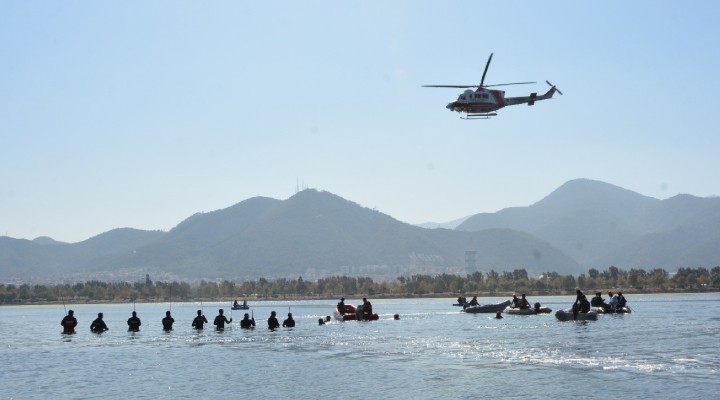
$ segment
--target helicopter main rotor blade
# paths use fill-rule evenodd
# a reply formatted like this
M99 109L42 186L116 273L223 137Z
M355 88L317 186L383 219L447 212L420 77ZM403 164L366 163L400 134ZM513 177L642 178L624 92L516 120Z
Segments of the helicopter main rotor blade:
M538 82L517 82L515 83L508 83L500 84L486 85L482 87L491 87L504 86L513 85L530 84L534 84Z
M477 87L477 85L422 85L422 87L442 88L466 88Z
M493 53L491 53L486 64L486 66L483 73L479 87L483 87L483 84L491 61L493 56Z

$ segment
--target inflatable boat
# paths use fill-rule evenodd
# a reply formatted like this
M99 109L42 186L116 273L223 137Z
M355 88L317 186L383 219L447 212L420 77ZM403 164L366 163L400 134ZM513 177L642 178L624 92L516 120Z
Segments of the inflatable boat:
M524 309L507 307L503 312L507 314L514 315L532 315L552 312L552 309L547 307L531 308L526 308Z
M597 320L598 316L598 313L592 310L586 313L579 312L576 319L571 308L564 310L560 310L555 313L556 318L561 321L570 321L577 320L581 321L588 320Z
M467 313L494 313L498 311L502 311L511 304L511 300L506 301L501 303L495 304L481 305L465 307L463 311Z
M354 306L350 305L344 305L344 312L342 313L337 309L334 310L334 316L336 320L346 321L353 320L367 320L369 321L374 320L378 320L379 318L378 314L374 313L370 314L364 313L360 310Z

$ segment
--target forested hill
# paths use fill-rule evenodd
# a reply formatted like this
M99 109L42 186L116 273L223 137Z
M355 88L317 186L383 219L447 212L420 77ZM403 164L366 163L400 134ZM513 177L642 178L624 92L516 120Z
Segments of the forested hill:
M467 231L481 231L493 228L504 228L522 231L544 240L571 256L584 268L602 268L613 265L625 268L664 268L672 271L682 267L702 267L711 268L720 264L720 198L700 198L689 195L680 195L664 200L655 199L606 183L584 179L578 179L566 183L546 197L531 206L508 208L495 213L478 214L469 218L456 229Z
M531 274L546 272L573 273L579 269L577 263L567 255L532 235L507 229L491 229L478 232L466 232L443 229L430 230L410 225L327 192L305 190L284 201L261 197L251 198L226 209L193 215L166 233L131 230L115 230L76 244L61 244L47 240L37 242L0 237L0 279L61 279L89 277L122 279L123 274L137 275L149 271L155 276L215 279L255 279L259 277L314 277L339 275L395 276L416 273L439 273L465 270L467 249L475 251L477 269L502 271L523 268Z

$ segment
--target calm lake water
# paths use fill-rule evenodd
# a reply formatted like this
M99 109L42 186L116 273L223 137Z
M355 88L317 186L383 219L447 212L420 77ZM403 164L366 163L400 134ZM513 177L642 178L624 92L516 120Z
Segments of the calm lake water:
M600 399L677 398L716 399L720 390L720 295L626 295L634 313L627 315L604 315L594 322L560 322L551 314L531 316L509 316L497 321L492 314L464 314L451 305L455 299L411 299L371 300L380 320L371 322L334 322L318 327L317 318L331 314L336 301L281 301L250 303L258 326L254 331L240 330L238 323L244 311L233 311L233 325L222 333L208 329L199 333L190 328L200 303L173 303L139 304L135 306L143 324L141 332L129 333L125 322L130 316L133 304L70 305L79 321L76 335L62 336L59 322L65 314L62 305L0 307L0 332L1 342L0 399L59 399L126 398L140 399L270 398L416 399L511 398L596 398ZM295 328L268 332L266 320L272 310L277 311L281 323L290 308L298 324ZM568 307L575 297L529 297L531 303L538 301L554 310ZM98 336L89 332L89 325L98 312L103 312L110 331ZM228 303L203 303L204 314L211 322L221 306L229 317ZM163 333L160 321L170 307L176 322L173 332ZM499 302L506 298L479 298L482 304ZM401 320L393 320L394 313L400 313ZM360 304L356 298L345 303Z

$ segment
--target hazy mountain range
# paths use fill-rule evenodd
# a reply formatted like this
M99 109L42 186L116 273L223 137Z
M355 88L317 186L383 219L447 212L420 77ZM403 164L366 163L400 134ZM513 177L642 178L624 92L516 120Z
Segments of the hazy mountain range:
M671 271L682 266L717 266L720 262L720 199L681 195L661 201L601 182L576 179L565 184L543 199L528 207L508 208L492 214L478 214L466 219L455 229L428 229L407 224L327 192L304 190L284 201L258 196L221 210L193 215L168 232L116 229L75 244L58 242L46 237L29 240L0 237L0 281L24 280L39 281L99 279L138 279L148 273L155 277L181 279L247 279L287 277L309 279L334 275L357 275L391 279L397 276L418 273L436 274L445 272L502 271L524 268L533 276L552 270L561 274L586 272L589 267L649 268L662 267ZM474 261L467 261L466 251L474 251Z

